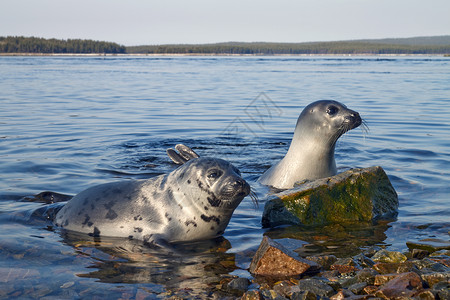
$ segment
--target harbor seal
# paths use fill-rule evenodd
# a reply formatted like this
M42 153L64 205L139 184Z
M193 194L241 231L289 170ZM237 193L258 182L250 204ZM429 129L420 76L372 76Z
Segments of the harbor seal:
M230 163L224 160L205 157L189 160L171 173L144 180L124 181L104 184L92 187L78 194L65 205L56 215L55 224L67 230L86 233L92 236L100 236L123 237L141 240L145 242L158 244L158 241L174 243L214 238L223 234L235 209L239 204L250 192L250 186L241 176L239 170Z
M337 172L334 155L336 142L344 133L361 125L362 120L359 114L355 111L349 109L344 105L336 101L330 100L321 100L312 103L306 106L298 118L291 144L287 153L282 160L268 169L258 180L261 184L273 187L279 189L285 189L292 188L296 182L304 180L311 180L328 177L336 174Z

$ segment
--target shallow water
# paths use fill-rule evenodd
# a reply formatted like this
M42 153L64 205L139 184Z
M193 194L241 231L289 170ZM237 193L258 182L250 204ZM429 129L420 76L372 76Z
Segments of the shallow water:
M406 250L406 242L430 238L447 240L450 221L450 58L434 57L0 57L0 250L0 297L43 297L72 298L112 296L137 298L150 295L176 293L205 294L226 275L250 276L245 270L265 233L306 255L328 253L340 256L358 252L359 248L372 245L384 245L393 250ZM180 142L193 147L200 155L224 158L234 163L258 193L261 201L256 208L248 196L236 210L223 239L184 245L171 254L147 248L137 242L69 235L41 220L25 221L31 211L45 204L22 200L44 191L73 195L92 185L121 179L146 178L175 169L164 151ZM339 140L336 150L337 168L383 166L399 195L400 206L397 220L349 228L334 226L311 231L293 226L268 230L260 226L265 190L255 183L259 175L286 152L298 115L306 104L319 99L335 99L358 111L368 124L370 131L366 134L360 129L352 130Z

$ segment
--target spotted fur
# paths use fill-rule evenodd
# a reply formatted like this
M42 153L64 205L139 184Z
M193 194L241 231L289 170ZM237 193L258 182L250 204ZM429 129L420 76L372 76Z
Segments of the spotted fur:
M223 160L205 157L192 159L187 162L171 173L145 180L126 181L110 183L92 187L78 194L61 209L56 216L55 224L65 229L86 233L94 237L103 236L112 236L143 240L145 242L152 243L160 239L170 242L175 242L208 239L223 234L234 210L242 200L250 191L249 185L242 179L238 170L228 162Z

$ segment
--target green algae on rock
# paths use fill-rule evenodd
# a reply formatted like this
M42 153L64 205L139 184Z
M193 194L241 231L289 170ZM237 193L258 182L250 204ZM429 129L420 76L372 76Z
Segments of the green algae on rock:
M382 216L396 213L398 206L398 196L388 177L382 168L378 166L373 167L352 169L331 177L301 183L292 189L281 192L270 197L266 203L261 223L265 227L273 227L286 224L301 225L321 225L337 223L367 222Z

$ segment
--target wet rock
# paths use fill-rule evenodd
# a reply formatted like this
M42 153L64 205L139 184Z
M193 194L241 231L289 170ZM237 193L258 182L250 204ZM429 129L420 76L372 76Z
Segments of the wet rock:
M353 257L353 260L359 264L359 266L367 268L368 267L374 267L372 266L376 263L373 260L367 257L361 253Z
M433 287L432 291L437 295L436 299L450 299L450 282L440 282Z
M251 273L257 275L281 277L299 275L309 271L317 270L321 267L316 263L299 257L296 253L285 248L278 243L265 236L253 258L249 269Z
M450 258L450 250L440 250L435 252L434 252L430 254L430 257L446 257Z
M436 299L435 295L429 290L424 290L426 291L422 291L416 294L414 298L416 299L427 300L432 300Z
M412 259L413 258L422 259L428 256L429 256L430 252L426 250L418 249L413 249L411 252Z
M292 189L273 195L266 203L261 223L265 227L272 227L284 224L301 225L299 224L316 225L369 221L381 216L396 213L398 206L398 197L382 167L372 167L363 169L353 169L333 176L304 183Z
M416 267L424 272L449 272L450 268L445 265L435 261L433 259L427 258L423 258L425 259L415 261L413 262Z
M356 283L348 287L348 290L355 294L359 294L362 293L362 292L367 285L367 283L363 282L359 282L361 283Z
M241 298L241 300L258 300L262 299L261 294L259 291L254 291L254 290L252 291L247 291Z
M380 286L385 284L398 276L400 274L394 273L390 273L392 274L384 274L376 275L374 281L374 285L376 286Z
M227 290L233 293L237 293L241 295L247 290L250 283L250 281L246 278L236 278L232 280L227 284Z
M438 239L423 239L425 240L421 240L418 242L409 242L405 243L410 250L414 249L418 249L425 250L431 253L442 250L450 250L450 242Z
M278 294L276 291L272 290L262 290L261 293L262 298L265 300L285 300L288 299Z
M353 299L355 297L354 293L348 290L341 290L336 294L329 299L334 300L349 299Z
M340 258L332 265L331 266L331 270L336 270L340 273L342 274L346 274L355 272L361 269L361 266L352 258Z
M363 293L367 295L374 295L376 291L377 291L379 287L372 285L368 285L370 286L366 286L363 290Z
M317 300L317 295L312 292L308 291L296 291L298 292L294 292L291 297L291 300Z
M289 298L292 296L293 292L293 288L294 284L290 281L285 280L283 281L278 282L273 286L273 290L277 292L279 294L285 297Z
M378 246L370 246L370 247L363 249L363 250L362 254L367 257L369 258L373 257L374 254L379 251L383 249L382 248Z
M368 285L374 285L375 279L376 276L380 274L376 271L372 269L367 268L357 272L355 277L357 281L358 282L362 283L363 282L367 284Z
M387 263L401 263L406 261L407 257L403 254L399 252L395 251L391 251L385 250L384 249L379 251L372 257L372 260L376 262Z
M337 261L337 257L333 255L325 255L323 256L307 256L306 259L313 261L320 265L323 269L327 270L331 268L331 265L335 263Z
M421 274L421 277L426 284L430 287L432 288L437 284L441 282L449 282L450 278L450 272L432 272L434 273Z
M411 297L422 289L423 285L420 276L413 272L409 272L407 273L397 274L395 278L391 280L379 289L375 294L377 297L381 297L387 299L403 298L407 297Z
M378 263L373 266L373 269L382 274L399 273L403 273L413 271L418 271L418 269L413 262L409 261L405 261L407 262L399 263Z
M430 258L431 260L441 264L449 268L450 268L450 258Z
M300 280L297 286L299 290L299 292L304 292L308 291L313 293L318 296L325 296L329 297L336 293L336 291L330 286L321 280L320 280L313 278L310 278L306 279Z

